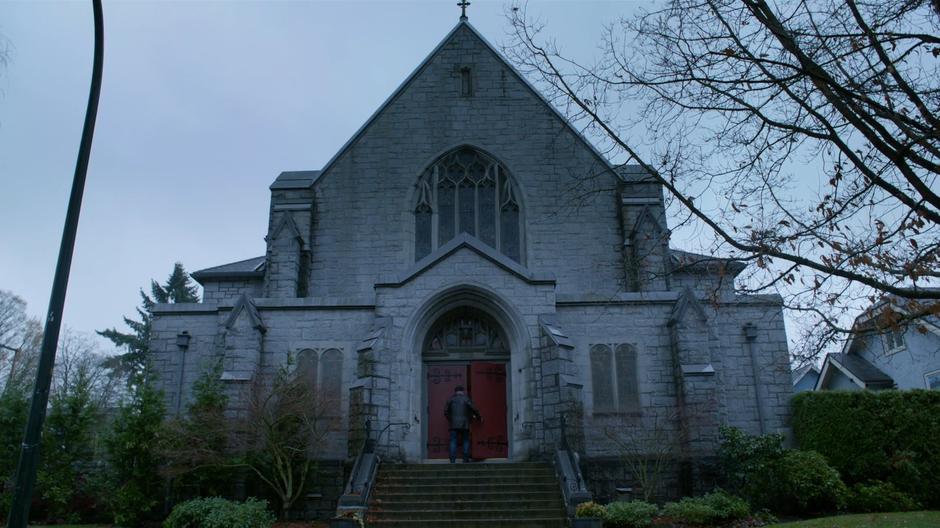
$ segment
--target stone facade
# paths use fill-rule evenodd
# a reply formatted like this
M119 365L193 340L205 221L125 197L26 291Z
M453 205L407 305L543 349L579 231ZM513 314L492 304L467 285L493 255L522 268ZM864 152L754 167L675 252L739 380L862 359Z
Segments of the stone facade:
M509 348L507 398L508 459L523 460L547 457L560 443L564 415L568 440L585 458L586 466L622 455L622 439L635 446L669 445L677 469L671 480L703 481L696 463L714 456L718 426L727 423L754 433L785 431L791 389L781 299L770 296L737 296L732 289L739 263L671 250L661 187L635 166L611 167L467 22L461 22L322 171L284 172L271 187L271 209L265 256L194 273L205 291L202 304L155 306L152 349L170 410L184 409L193 381L211 360L221 357L237 413L241 391L255 379L272 373L299 351L339 350L342 360L329 375L341 378L340 422L320 457L339 462L356 455L368 419L380 452L386 459L416 462L425 459L429 410L425 377L427 337L435 323L456 309L471 308L497 321ZM466 231L447 239L443 204L435 208L432 251L416 262L417 214L422 175L443 156L467 151L496 161L509 183L498 193L511 192L519 207L500 214L502 238L509 241L517 217L519 254L511 257ZM176 336L185 330L193 337L187 350L177 347ZM484 229L484 205L477 205L478 234Z

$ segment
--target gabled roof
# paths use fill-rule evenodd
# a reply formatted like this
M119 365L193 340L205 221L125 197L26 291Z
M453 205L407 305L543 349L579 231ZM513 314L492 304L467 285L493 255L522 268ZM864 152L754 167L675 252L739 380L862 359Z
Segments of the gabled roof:
M640 228L645 224L649 224L653 226L659 234L663 234L667 231L657 218L653 215L648 206L643 206L629 234L629 238L633 239L640 232Z
M708 317L703 308L693 292L690 288L686 287L680 294L678 299L672 311L669 322L670 326L683 320L690 309L700 322L708 322Z
M403 285L432 267L449 256L464 248L471 250L501 268L522 280L532 284L555 284L555 278L552 274L535 273L484 243L475 237L464 232L449 241L430 254L420 260L411 268L398 276L382 276L375 286L390 286L395 287Z
M276 227L271 231L270 240L276 240L285 229L287 234L300 241L301 245L306 244L303 236L293 217L289 211L285 211L281 213L281 218Z
M614 167L579 130L575 127L509 62L466 20L460 20L454 27L416 68L380 106L323 167L320 173L325 175L349 148L350 149L369 127L406 89L431 62L438 53L455 34L462 29L469 30L484 46L500 62L554 114L575 136L581 140L603 165L609 169L614 169ZM617 170L611 171L620 176Z
M214 267L208 268L191 273L191 277L202 285L205 280L236 279L240 279L263 278L264 272L265 256L260 256Z
M267 329L253 300L247 294L242 293L236 302L225 324L226 329L232 329L235 325L240 315L244 312L248 316L251 327L257 330L263 334Z
M881 389L892 388L895 384L892 378L860 356L856 354L829 353L823 364L822 370L814 390L821 390L828 377L829 370L835 368L845 374L849 379L862 388L873 389Z
M815 373L818 377L819 371L815 366L810 364L811 365L805 365L791 372L791 381L793 385L797 385L804 377L813 373Z

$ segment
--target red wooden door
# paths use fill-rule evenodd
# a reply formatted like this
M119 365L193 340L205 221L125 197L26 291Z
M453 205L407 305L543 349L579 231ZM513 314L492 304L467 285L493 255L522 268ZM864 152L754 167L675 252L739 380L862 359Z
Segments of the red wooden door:
M482 424L478 421L474 421L471 426L472 450L474 459L497 458L508 458L507 412L506 389L506 365L501 363L472 362L470 370L470 397L478 408L484 420Z
M467 386L467 365L427 365L427 388L428 404L427 457L433 459L448 459L449 442L450 438L449 425L444 413L444 408L447 402L454 392L455 387L459 385ZM462 456L462 448L458 444L458 457Z

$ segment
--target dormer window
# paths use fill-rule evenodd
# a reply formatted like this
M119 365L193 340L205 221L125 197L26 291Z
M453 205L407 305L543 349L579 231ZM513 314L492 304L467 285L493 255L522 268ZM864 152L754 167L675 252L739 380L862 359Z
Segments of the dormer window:
M462 147L443 156L424 172L417 184L416 201L413 209L415 224L415 261L420 260L461 233L468 233L519 263L523 262L522 244L523 224L518 192L511 176L502 164L477 150L467 147Z

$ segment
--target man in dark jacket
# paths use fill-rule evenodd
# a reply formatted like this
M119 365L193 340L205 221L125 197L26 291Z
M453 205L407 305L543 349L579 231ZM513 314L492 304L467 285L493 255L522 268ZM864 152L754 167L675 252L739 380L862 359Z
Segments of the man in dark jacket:
M449 399L445 406L444 413L449 422L450 432L449 459L451 463L455 463L458 438L458 434L462 435L463 451L463 459L464 463L470 462L470 438L469 431L471 419L475 417L482 422L483 420L478 410L464 391L464 387L458 385L453 396Z

